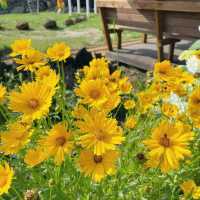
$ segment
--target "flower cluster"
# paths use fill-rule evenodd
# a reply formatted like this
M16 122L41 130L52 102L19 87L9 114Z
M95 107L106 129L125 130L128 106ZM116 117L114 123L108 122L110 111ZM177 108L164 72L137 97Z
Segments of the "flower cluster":
M79 84L75 90L75 94L79 97L77 104L74 111L74 116L77 120L76 125L80 134L79 143L83 149L80 155L80 159L79 163L81 170L87 175L91 176L93 180L97 181L97 182L107 175L113 174L116 170L115 163L119 155L118 146L124 141L123 130L118 124L117 120L112 116L112 111L118 108L123 100L132 90L132 86L127 77L123 77L121 70L116 70L111 73L109 67L109 63L103 58L99 59L95 59L91 61L89 66L86 66L78 72L77 77ZM128 109L134 108L134 102L128 99L125 103L125 107ZM88 156L88 160L84 158Z
M48 49L46 53L42 53L31 46L31 40L21 39L14 42L11 46L12 52L10 55L17 64L17 72L26 71L31 77L27 80L23 81L7 92L4 86L0 84L0 98L1 106L8 109L12 112L13 118L7 119L6 129L0 132L0 152L7 156L20 154L23 158L25 164L31 168L41 164L47 160L53 160L54 163L59 166L65 162L67 156L70 158L74 151L80 151L76 162L81 172L90 177L97 182L101 181L106 175L113 175L116 171L116 162L120 155L119 146L124 141L123 130L115 118L118 108L125 99L125 109L133 109L135 105L128 97L132 90L132 86L128 78L124 76L120 70L116 70L111 74L108 61L104 58L92 60L89 66L85 66L79 73L82 73L82 77L79 76L78 84L74 90L75 95L77 95L77 104L71 112L65 108L67 107L65 76L64 71L64 63L71 55L70 47L63 43L57 43ZM0 167L0 194L6 193L10 186L12 180L13 172L6 163ZM51 63L55 63L56 69L51 68Z
M59 169L56 173L56 183L61 167L70 164L76 169L79 178L90 177L93 181L98 183L106 177L116 173L117 165L121 155L126 156L127 151L122 148L127 144L128 148L134 148L137 157L144 170L147 177L149 171L160 178L165 177L178 192L178 198L187 199L200 199L200 190L198 177L194 176L190 170L199 169L199 158L200 98L200 83L199 79L200 65L200 51L186 51L179 57L186 60L187 66L175 66L167 60L155 64L151 79L143 90L134 89L130 81L123 71L118 68L113 69L105 58L94 58L88 65L77 71L76 76L76 85L72 91L67 90L65 82L65 62L71 55L70 47L64 43L56 43L44 53L33 48L29 39L22 39L14 42L11 46L12 51L10 55L17 65L17 73L26 72L29 77L11 89L0 84L0 113L6 120L0 132L0 152L3 158L0 165L0 195L8 192L14 175L14 165L11 159L22 161L28 170L34 170L36 166L52 165ZM130 156L130 162L136 161ZM128 170L129 175L131 172L132 166ZM185 194L180 195L180 190Z

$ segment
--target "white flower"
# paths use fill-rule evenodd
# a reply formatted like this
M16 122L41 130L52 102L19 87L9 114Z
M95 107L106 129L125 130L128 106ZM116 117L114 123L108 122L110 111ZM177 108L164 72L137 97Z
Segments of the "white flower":
M185 101L180 97L176 94L175 93L171 93L171 94L168 100L166 101L169 103L175 105L179 108L180 113L182 113L186 112L187 106L187 102Z
M192 56L188 59L186 63L186 67L188 71L194 74L196 73L200 73L200 58L198 56L194 55Z

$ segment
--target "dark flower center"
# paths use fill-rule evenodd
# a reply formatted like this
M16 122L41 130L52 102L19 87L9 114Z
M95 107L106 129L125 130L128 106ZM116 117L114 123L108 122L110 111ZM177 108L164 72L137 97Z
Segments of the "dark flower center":
M36 109L39 105L39 101L36 99L30 99L29 102L29 107L33 108L31 109Z
M98 99L100 96L100 92L96 90L92 90L90 93L91 98L96 99Z
M103 157L101 156L94 155L94 162L97 163L101 163L103 159Z
M63 146L66 142L66 141L65 137L60 137L56 139L56 142L58 146Z
M164 136L160 138L160 144L165 147L170 147L171 143L169 137L168 139L167 134L164 134Z

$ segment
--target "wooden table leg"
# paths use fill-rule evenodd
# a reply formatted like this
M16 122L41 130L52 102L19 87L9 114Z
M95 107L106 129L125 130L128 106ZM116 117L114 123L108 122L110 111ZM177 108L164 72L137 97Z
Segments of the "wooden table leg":
M148 36L145 32L143 35L142 41L144 42L142 43L147 43L147 40Z
M172 63L173 62L174 54L175 43L171 43L169 46L169 59Z
M101 17L103 28L104 36L105 34L106 43L108 50L111 51L113 50L111 37L110 36L109 29L108 25L104 16L104 9L102 8L100 8L99 12Z

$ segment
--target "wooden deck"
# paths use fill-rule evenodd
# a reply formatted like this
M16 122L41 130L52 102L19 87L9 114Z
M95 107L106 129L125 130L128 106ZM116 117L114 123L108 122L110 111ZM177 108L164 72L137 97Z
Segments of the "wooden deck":
M140 69L147 70L152 70L154 65L157 60L157 54L156 41L153 39L148 41L148 43L144 44L145 43L138 42L130 46L117 50L107 52L106 55L111 61L117 61L121 63L128 64L128 65L136 67ZM191 46L192 42L193 41L189 41L183 40L181 42L177 43L175 50L174 64L175 63L181 63L178 61L178 57L183 50L187 49ZM167 59L168 55L167 52L169 52L168 50L168 46L165 46L164 49L165 56Z

